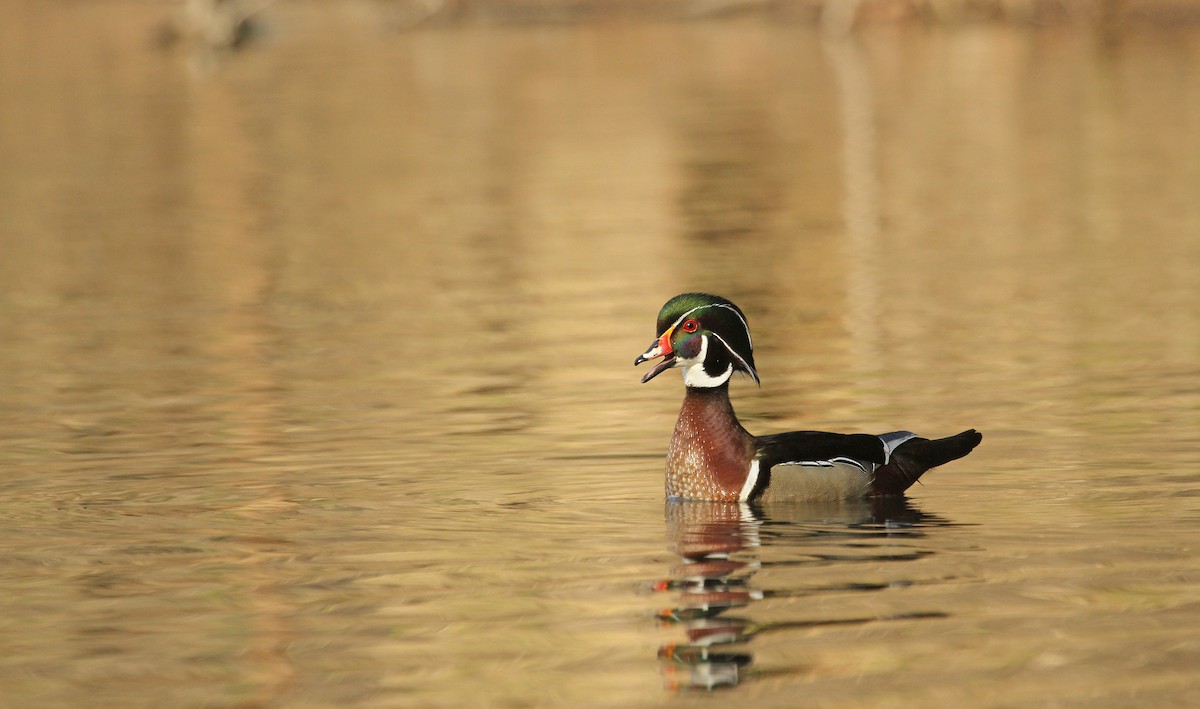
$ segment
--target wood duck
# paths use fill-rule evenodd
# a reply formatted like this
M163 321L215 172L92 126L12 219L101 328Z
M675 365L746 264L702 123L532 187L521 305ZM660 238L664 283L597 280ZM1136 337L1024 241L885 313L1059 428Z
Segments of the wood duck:
M973 429L946 438L929 440L904 430L878 435L798 431L755 437L739 424L729 399L728 384L735 370L760 381L754 364L752 340L746 318L740 307L720 296L687 292L669 299L659 312L654 343L634 360L636 364L663 357L642 379L643 384L670 368L682 368L686 393L667 455L666 490L668 498L730 501L836 500L901 494L927 470L967 455L981 441L982 435Z

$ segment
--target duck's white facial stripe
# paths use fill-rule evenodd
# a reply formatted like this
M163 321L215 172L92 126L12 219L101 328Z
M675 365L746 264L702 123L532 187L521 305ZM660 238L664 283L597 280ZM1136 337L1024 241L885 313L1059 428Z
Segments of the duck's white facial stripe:
M708 334L701 336L701 350L695 358L687 359L677 356L676 365L683 368L683 376L685 385L689 387L704 388L716 387L726 383L733 374L733 364L729 365L724 373L715 376L709 375L704 369L703 364L705 360L709 344Z
M728 304L715 303L698 306L682 314L671 326L668 331L677 327L694 312L701 309L712 307L719 307L727 309L734 313L742 323L745 329L748 343L752 349L753 346L748 324L739 312Z
M713 331L712 335L717 338L731 355L739 361L746 372L754 372L753 368L751 368L742 356L738 354L736 350L729 345L720 335ZM756 374L751 374L757 382L758 378Z

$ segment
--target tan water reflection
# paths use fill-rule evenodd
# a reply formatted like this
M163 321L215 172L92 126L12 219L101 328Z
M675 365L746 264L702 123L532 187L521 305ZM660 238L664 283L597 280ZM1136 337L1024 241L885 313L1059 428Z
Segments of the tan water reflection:
M734 404L751 430L907 428L939 436L972 425L988 435L975 455L928 477L911 504L925 520L895 546L912 560L811 564L813 517L771 512L758 519L771 533L745 586L763 593L740 612L755 625L748 676L733 692L769 705L805 701L853 705L1188 704L1200 699L1196 536L1200 455L1200 129L1199 34L1164 29L1103 42L1078 29L875 28L841 44L805 28L761 21L380 32L365 5L280 3L269 41L198 77L184 55L152 48L154 16L144 3L16 3L0 32L0 590L10 605L0 643L0 681L7 701L27 706L594 704L624 706L695 702L696 694L663 692L659 649L687 638L658 620L666 595L638 591L673 576L678 520L663 516L661 459L682 391L666 378L641 387L628 355L645 345L661 302L682 289L710 289L737 300L754 327L763 388L735 384ZM824 529L855 538L859 518L828 517ZM797 622L872 618L872 623L799 626Z
M812 503L763 507L745 504L672 501L667 504L668 535L682 563L671 570L671 576L653 585L654 591L675 593L674 606L658 613L664 624L681 628L684 636L659 648L665 682L671 689L692 688L710 690L764 677L810 674L811 670L801 665L751 669L753 640L765 633L798 633L793 643L803 646L803 631L841 627L947 618L943 611L912 611L886 615L825 617L821 608L792 609L805 617L755 623L751 606L765 599L801 600L880 592L911 586L915 582L902 576L881 581L874 575L891 562L907 562L921 559L934 552L911 545L925 535L922 528L947 523L921 513L904 499L881 499L830 504ZM761 569L796 572L789 585L779 590L754 587L753 576ZM871 580L827 582L834 574L832 566L872 574ZM812 586L806 578L815 567L823 570L821 585ZM786 558L761 558L785 549Z

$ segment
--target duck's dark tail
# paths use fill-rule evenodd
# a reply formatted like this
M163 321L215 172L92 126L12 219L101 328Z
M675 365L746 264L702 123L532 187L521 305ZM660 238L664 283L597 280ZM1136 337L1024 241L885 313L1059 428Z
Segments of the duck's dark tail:
M912 438L897 446L890 456L890 461L876 470L873 485L873 495L900 495L928 470L967 455L981 442L982 435L973 428L953 436L932 440L918 437Z

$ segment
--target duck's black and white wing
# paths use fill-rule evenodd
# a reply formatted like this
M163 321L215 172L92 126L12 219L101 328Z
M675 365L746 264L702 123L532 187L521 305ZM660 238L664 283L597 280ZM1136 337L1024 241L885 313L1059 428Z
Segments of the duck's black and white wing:
M879 436L867 434L844 434L814 431L798 431L760 437L755 480L749 497L762 500L849 499L872 494L876 471L888 465L893 451L903 443L917 436L904 430Z

